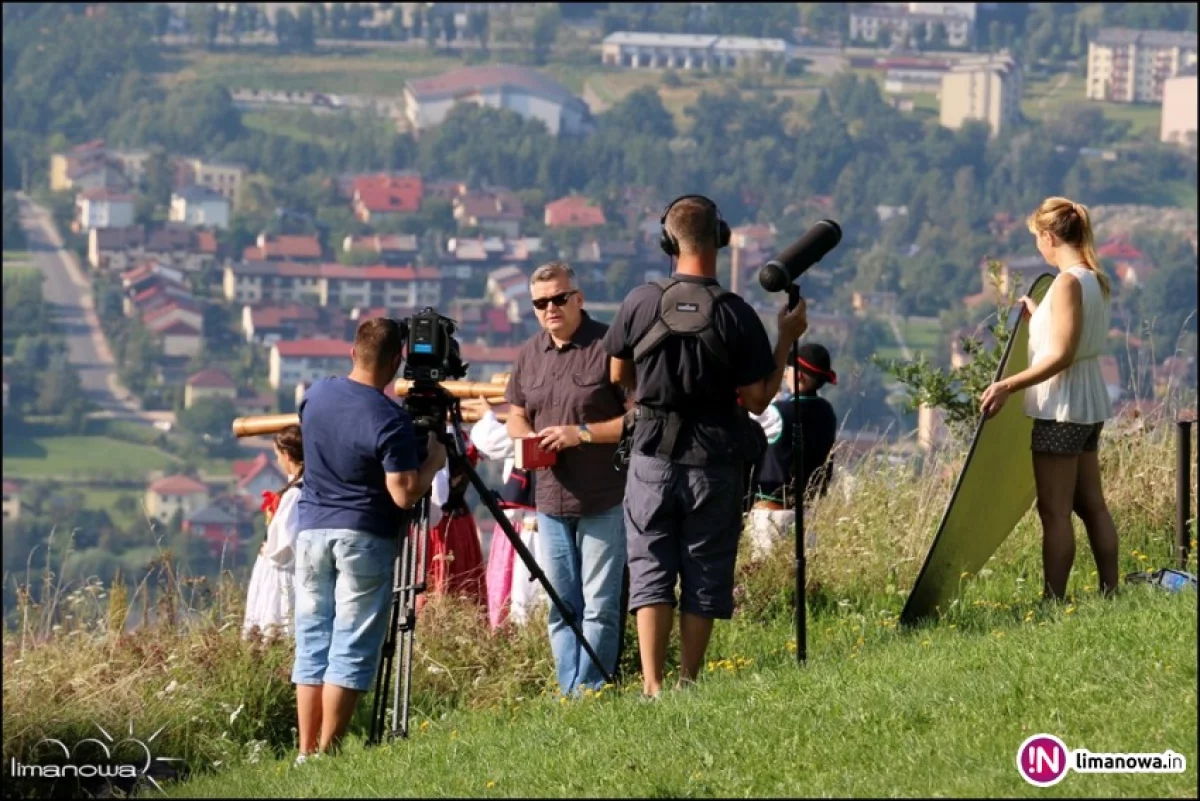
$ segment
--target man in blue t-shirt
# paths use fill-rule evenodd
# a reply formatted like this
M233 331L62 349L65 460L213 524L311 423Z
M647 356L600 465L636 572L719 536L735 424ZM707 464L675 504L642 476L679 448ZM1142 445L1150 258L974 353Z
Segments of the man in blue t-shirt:
M397 321L377 317L360 323L350 355L354 364L349 376L323 379L308 389L299 407L306 477L297 507L300 527L296 547L296 654L292 680L296 683L301 764L312 754L335 748L346 730L359 697L368 690L376 672L388 621L397 549L407 525L407 513L427 492L446 459L445 447L430 433L426 443L418 443L411 415L381 391L395 378L402 358L402 332Z

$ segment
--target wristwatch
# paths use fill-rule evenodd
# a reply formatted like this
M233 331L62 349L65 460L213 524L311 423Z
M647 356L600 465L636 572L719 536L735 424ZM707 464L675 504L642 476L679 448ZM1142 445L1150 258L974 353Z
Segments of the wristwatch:
M579 435L581 442L590 444L593 440L592 434L585 423L579 426Z

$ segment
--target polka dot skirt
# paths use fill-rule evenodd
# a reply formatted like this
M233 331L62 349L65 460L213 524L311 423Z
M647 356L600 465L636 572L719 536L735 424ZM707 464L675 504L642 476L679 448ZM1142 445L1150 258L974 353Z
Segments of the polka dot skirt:
M1042 453L1062 455L1077 455L1081 453L1097 450L1099 435L1104 423L1084 424L1035 419L1031 439L1031 450L1036 453Z

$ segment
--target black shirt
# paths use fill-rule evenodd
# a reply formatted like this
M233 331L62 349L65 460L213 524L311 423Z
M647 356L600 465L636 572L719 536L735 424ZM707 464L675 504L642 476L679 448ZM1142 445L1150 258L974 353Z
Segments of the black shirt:
M722 366L697 337L671 336L641 363L635 363L637 382L636 403L683 412L705 420L684 426L679 433L674 461L687 466L741 461L742 445L734 414L737 408L736 389L766 379L776 368L773 352L763 325L756 312L739 295L727 295L716 306L712 324L728 349L730 365ZM622 303L603 342L610 356L632 361L635 343L649 330L657 318L662 289L652 283L635 288ZM640 419L634 434L633 451L654 456L666 421ZM677 280L717 286L716 279L676 275Z
M832 464L828 459L836 438L836 414L829 401L814 394L800 394L799 399L800 431L802 438L802 468L806 493L825 494L832 475ZM778 414L782 422L780 433L768 442L768 449L757 465L755 485L756 499L785 502L784 488L787 487L786 506L794 509L791 462L792 441L795 419L795 405L790 397L774 402L769 413Z

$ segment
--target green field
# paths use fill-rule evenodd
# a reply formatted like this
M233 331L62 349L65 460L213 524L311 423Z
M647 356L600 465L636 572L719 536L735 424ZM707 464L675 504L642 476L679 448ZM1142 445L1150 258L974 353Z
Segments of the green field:
M161 81L167 86L194 81L212 82L234 88L382 95L401 95L406 81L438 74L462 66L462 59L419 51L380 50L349 55L335 54L285 57L247 52L213 53L189 50L178 58L178 71L164 74Z
M492 713L454 713L443 719L414 718L412 739L369 750L354 742L343 755L292 768L285 760L236 768L172 788L180 797L332 797L348 793L366 797L875 797L1079 797L1120 796L1195 797L1197 752L1195 599L1142 590L1112 604L1098 599L1060 609L1028 609L1023 618L967 630L951 624L905 634L889 626L889 618L846 614L823 618L811 635L807 665L797 666L787 621L757 626L744 621L716 642L707 675L689 692L672 692L655 704L638 703L636 686L570 702L534 696ZM1014 766L1018 745L1033 733L1055 734L1070 747L1099 752L1178 752L1189 760L1184 774L1068 775L1056 786L1040 790L1025 783ZM835 637L856 645L834 645Z
M20 438L10 436L3 439L3 475L13 478L100 478L117 474L143 474L156 470L166 470L178 462L176 458L150 446L139 445L102 436L75 436Z
M1149 134L1157 138L1161 124L1161 104L1136 104L1114 103L1088 100L1086 96L1086 81L1084 77L1074 73L1061 73L1045 79L1027 82L1021 104L1022 114L1031 119L1040 119L1064 105L1076 105L1085 104L1098 106L1110 121L1128 121L1132 124L1128 136L1132 139L1140 139Z
M936 320L928 320L908 318L901 318L900 329L907 345L914 351L933 351L938 347L943 335L942 325Z
M1164 189L1171 198L1174 206L1175 205L1196 211L1198 205L1197 188L1194 183L1183 181L1173 181L1165 185Z
M312 113L306 110L280 109L271 108L244 112L242 116L242 122L249 129L288 137L303 142L311 142L324 147L331 147L336 143L333 137L318 134L303 125Z
M160 77L166 87L194 81L217 83L231 88L262 89L399 96L408 80L438 74L464 66L462 58L419 51L380 50L359 51L352 54L296 55L285 57L249 52L186 52L176 57L175 70ZM611 105L639 88L650 86L657 89L680 126L687 122L682 110L695 103L702 91L721 92L727 86L737 86L737 74L694 74L679 70L680 86L662 86L663 70L631 70L607 68L598 63L585 65L557 63L535 68L550 75L572 91L583 96L588 85L598 100ZM764 76L761 84L779 97L791 97L802 112L816 103L816 92L824 78L809 75L796 77ZM247 127L281 134L304 141L322 141L285 112L254 110L243 115ZM492 62L503 62L504 51L493 52Z
M37 271L37 268L32 261L30 254L26 251L3 251L2 268L4 275L9 275L14 276L27 273L31 274Z

